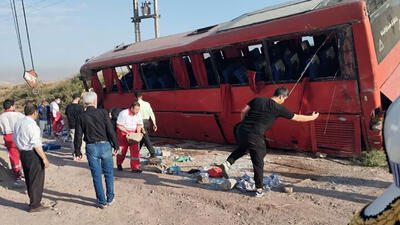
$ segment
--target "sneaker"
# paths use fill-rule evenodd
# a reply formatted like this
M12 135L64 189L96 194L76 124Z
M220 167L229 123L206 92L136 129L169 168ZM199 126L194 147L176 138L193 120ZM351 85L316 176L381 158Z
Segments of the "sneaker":
M260 197L264 196L265 193L262 188L260 188L256 190L255 197Z
M123 171L122 165L117 165L117 170L119 171Z
M107 204L103 204L105 205L98 203L96 203L96 207L100 209L104 209L109 205Z
M30 208L29 211L31 213L44 211L50 209L50 207L45 206L41 205L38 207L34 208Z
M15 182L13 184L14 187L17 188L21 188L25 186L25 182L21 179L23 178L17 178Z
M216 166L222 169L222 174L224 178L229 179L229 172L231 165L228 161L226 161L221 164Z
M24 178L24 175L22 171L21 170L19 171L18 172L19 179Z
M137 170L133 170L130 172L135 173L139 174L142 173L142 170L138 169Z
M113 200L107 203L108 206L111 206L115 201L115 197Z

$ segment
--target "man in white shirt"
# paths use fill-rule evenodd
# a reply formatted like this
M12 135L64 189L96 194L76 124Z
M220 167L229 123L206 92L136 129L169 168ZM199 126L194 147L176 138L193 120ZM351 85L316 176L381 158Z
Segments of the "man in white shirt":
M129 108L124 110L119 113L117 121L117 137L121 152L117 154L117 169L122 171L122 164L125 158L129 146L131 159L130 164L133 173L140 173L143 171L139 169L140 163L139 143L128 143L126 136L129 133L145 133L143 126L143 123L141 115L139 112L140 110L140 105L138 102L134 102Z
M8 150L9 154L10 161L13 173L16 179L16 185L20 184L22 182L22 172L20 164L20 156L17 148L13 140L13 131L15 123L19 120L25 117L22 113L14 111L15 107L14 100L7 99L3 102L3 106L5 110L0 116L0 132L3 136L4 142Z
M150 128L150 118L153 124L153 129L156 133L157 129L157 128L155 116L150 104L150 103L147 102L143 100L143 96L141 92L137 91L136 93L135 91L135 96L138 100L138 102L140 105L140 113L142 117L145 131L145 133L141 142L140 141L139 151L143 145L144 143L145 145L149 151L151 159L155 157L155 151L150 139L148 132Z
M59 104L61 103L60 97L56 96L52 102L50 103L51 119L52 123L53 133L55 137L58 137L59 133L61 132L63 127L63 123L64 123L61 116L59 108Z
M45 168L49 168L49 162L42 148L42 143L40 133L40 129L37 124L36 121L38 117L38 107L32 103L28 103L24 108L25 117L17 122L14 127L13 139L21 155L21 160L25 176L25 180L30 201L29 208L30 206L29 212L38 212L49 208L44 206L41 203L43 191L45 175Z

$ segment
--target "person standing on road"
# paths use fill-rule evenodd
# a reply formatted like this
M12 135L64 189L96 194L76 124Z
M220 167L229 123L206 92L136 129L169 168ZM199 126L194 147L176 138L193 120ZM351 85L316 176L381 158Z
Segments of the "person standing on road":
M72 97L73 99L72 103L68 105L67 106L65 112L68 121L69 133L72 139L72 143L74 142L75 130L76 122L78 118L79 115L84 111L83 106L79 104L80 100L80 94L75 93ZM83 143L81 148L81 152L84 153L82 150L85 148ZM75 155L73 153L73 159L75 159Z
M144 143L150 154L150 158L154 158L155 156L155 151L150 139L148 132L150 129L150 118L153 124L153 130L156 132L158 128L157 128L155 116L151 106L150 103L147 102L143 100L143 96L141 92L138 91L134 93L140 105L140 113L142 117L143 121L143 124L145 132L143 138L140 143L139 150L139 152Z
M93 181L96 194L97 206L102 209L111 204L114 200L114 186L113 163L113 154L112 147L115 153L119 150L119 145L107 111L103 109L97 109L97 96L95 92L87 92L83 94L83 100L86 110L78 116L76 123L75 130L74 144L75 154L78 160L82 160L81 144L82 146L82 136L84 136L84 140L86 143L86 154ZM105 199L102 178L102 173L104 173L106 188L106 197Z
M245 155L247 151L249 152L253 166L256 189L256 197L260 197L264 194L263 189L263 180L264 158L266 154L266 147L264 135L266 131L270 128L278 117L282 117L288 119L300 122L305 122L315 120L320 114L314 112L309 116L295 114L281 105L288 97L289 92L287 88L280 87L275 90L273 97L269 98L259 97L254 98L245 106L241 112L241 122L237 129L237 133L235 135L237 139L238 148L230 154L226 161L219 165L225 178L229 178L229 172L231 165L233 165L235 161Z
M14 129L13 137L16 145L21 155L21 160L25 176L25 180L30 201L29 207L29 212L36 212L48 209L48 207L41 205L45 176L45 168L49 168L49 162L42 148L42 143L40 133L40 129L35 121L38 119L38 107L32 103L28 103L24 108L24 112L26 116L22 119L16 122Z
M20 163L20 155L18 150L13 139L14 127L15 123L25 117L25 115L19 112L15 112L15 105L13 100L7 99L3 102L4 112L0 116L0 132L3 136L4 142L8 150L12 170L16 180L16 185L23 185L22 177L22 173Z
M43 137L44 131L47 125L48 121L47 105L50 104L45 100L43 100L41 104L39 106L39 124L41 137Z
M139 143L129 143L126 137L128 133L145 133L143 126L143 121L140 112L140 105L138 102L134 102L129 108L124 110L120 112L117 121L117 133L118 141L121 147L121 151L117 155L117 169L121 171L123 170L122 165L126 155L128 148L130 149L130 156L131 160L130 163L131 169L133 173L140 173L143 171L139 169L140 165L140 160Z
M58 136L62 130L63 126L63 122L62 117L59 110L59 105L61 102L60 97L56 96L52 102L50 103L51 115L51 119L52 123L53 133L55 137L59 137Z

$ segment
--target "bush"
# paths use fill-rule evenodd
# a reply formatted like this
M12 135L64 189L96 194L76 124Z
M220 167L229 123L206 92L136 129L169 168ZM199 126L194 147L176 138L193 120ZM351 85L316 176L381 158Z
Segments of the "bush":
M370 167L383 167L388 165L387 162L387 160L385 152L381 150L373 150L369 151L363 151L358 159L356 159L357 163L358 163L363 166Z

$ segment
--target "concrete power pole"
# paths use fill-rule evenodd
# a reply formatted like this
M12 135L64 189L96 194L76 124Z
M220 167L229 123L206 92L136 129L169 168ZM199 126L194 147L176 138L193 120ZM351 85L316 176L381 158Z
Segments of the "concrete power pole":
M154 0L154 5L153 3L154 9L154 20L155 34L155 38L159 38L159 22L158 5L158 0Z
M142 16L139 16L139 13L138 0L133 0L133 15L134 15L131 19L134 24L135 36L135 42L139 42L141 41L140 32L140 23L142 19L153 18L154 20L155 38L157 38L160 36L159 33L159 19L160 15L158 13L158 0L153 0L154 13L152 15L150 5L151 5L150 1L144 1L141 6L142 12Z
M135 38L135 42L139 42L141 41L140 34L140 23L138 7L138 0L133 0L133 15L132 21L134 22Z

